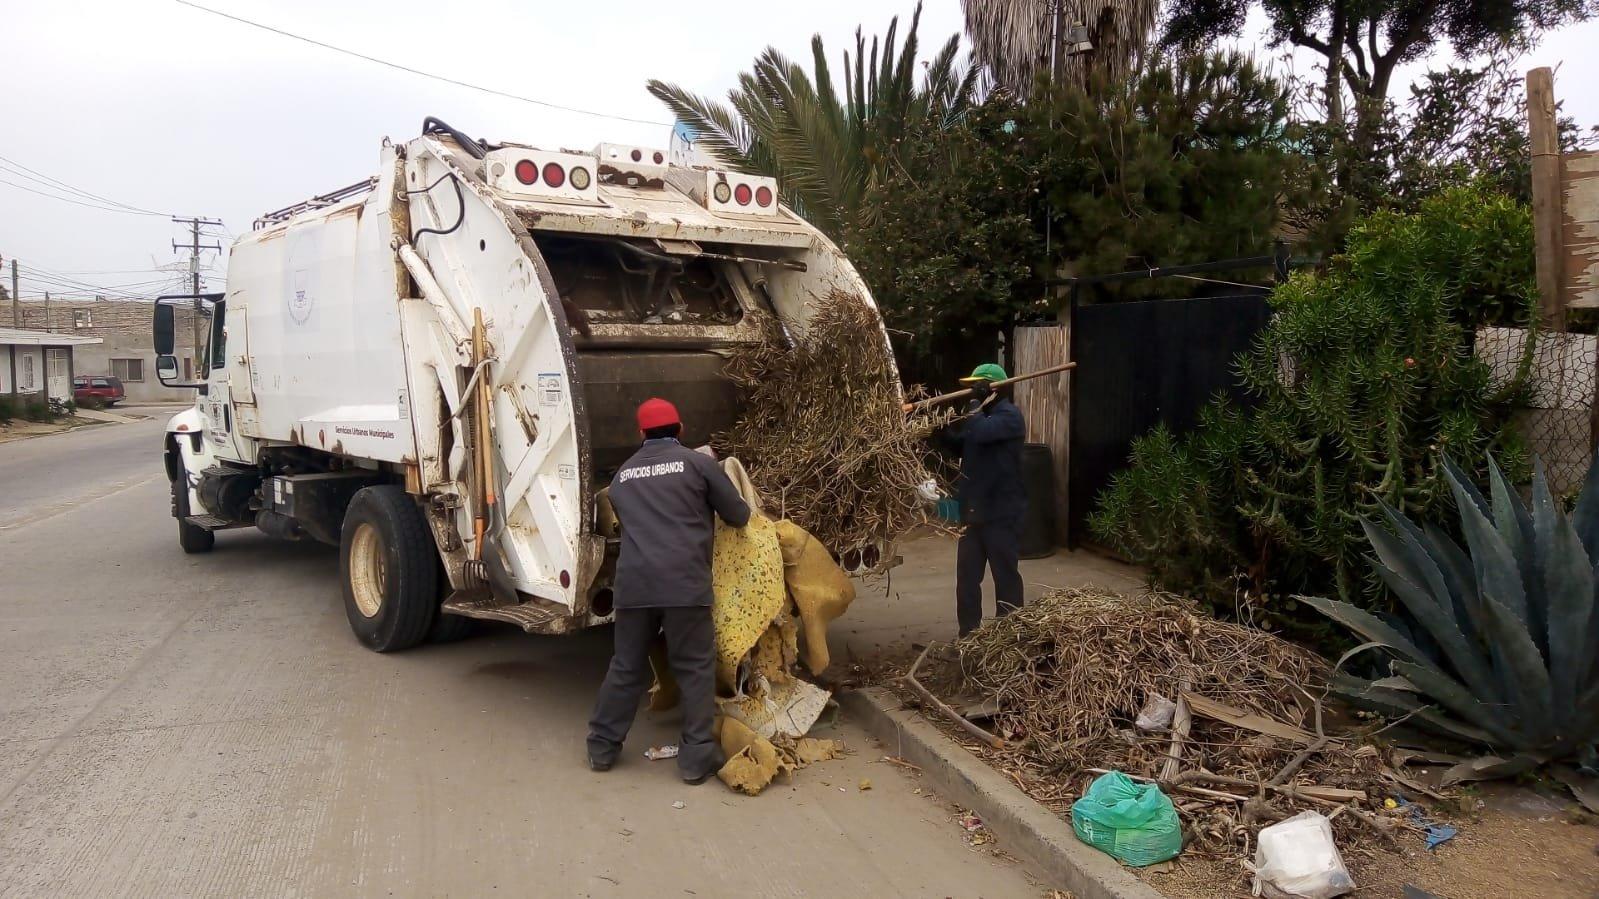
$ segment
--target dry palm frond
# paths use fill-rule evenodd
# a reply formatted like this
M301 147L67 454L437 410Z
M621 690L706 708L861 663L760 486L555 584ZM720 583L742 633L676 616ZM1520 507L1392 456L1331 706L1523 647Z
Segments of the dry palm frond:
M927 468L925 439L953 415L947 410L907 417L896 373L876 312L857 296L836 292L816 309L798 343L791 348L778 339L735 350L723 372L739 388L745 412L732 429L716 438L720 448L743 461L769 509L805 529L836 554L893 539L930 520L931 509L917 495L917 487L933 476Z
M1049 71L1054 20L1054 3L1037 0L963 0L966 27L975 59L989 69L997 83L1021 98L1030 94L1036 74ZM1064 5L1064 27L1085 26L1095 48L1086 54L1066 56L1062 72L1069 83L1085 84L1091 71L1117 80L1134 69L1148 44L1160 10L1158 0L1121 0L1114 2L1083 0L1056 0Z

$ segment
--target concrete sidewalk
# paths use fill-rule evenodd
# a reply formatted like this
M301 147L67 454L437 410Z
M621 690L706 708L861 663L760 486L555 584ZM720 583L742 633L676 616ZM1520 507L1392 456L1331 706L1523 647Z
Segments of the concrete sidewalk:
M913 643L952 639L956 636L954 567L956 543L953 537L933 536L901 544L897 550L905 561L885 576L857 582L857 597L847 612L830 626L829 639L834 661L848 663L855 660L901 654ZM1136 568L1089 552L1060 550L1054 556L1020 563L1028 602L1056 588L1095 585L1116 589L1137 590L1143 587L1142 573ZM991 582L985 581L985 617L992 615L994 607Z

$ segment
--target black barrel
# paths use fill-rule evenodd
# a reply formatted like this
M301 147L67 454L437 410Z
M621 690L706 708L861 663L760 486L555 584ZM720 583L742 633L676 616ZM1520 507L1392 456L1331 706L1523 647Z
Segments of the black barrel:
M1054 493L1052 452L1047 444L1028 443L1023 446L1022 461L1022 476L1028 495L1027 511L1023 523L1019 549L1021 557L1030 559L1050 556L1054 551Z

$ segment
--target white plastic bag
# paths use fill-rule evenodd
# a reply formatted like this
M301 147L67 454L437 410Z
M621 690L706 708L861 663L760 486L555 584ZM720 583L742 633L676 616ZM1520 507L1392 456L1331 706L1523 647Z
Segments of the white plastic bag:
M1176 705L1173 701L1158 693L1151 692L1148 697L1144 706L1136 718L1135 725L1139 731L1150 732L1158 732L1170 730L1175 716Z
M934 504L938 502L941 497L941 493L935 480L931 479L927 479L917 486L917 492L919 499L926 504Z
M1255 863L1254 893L1273 899L1330 899L1352 891L1355 885L1336 847L1329 821L1319 813L1307 811L1259 831Z

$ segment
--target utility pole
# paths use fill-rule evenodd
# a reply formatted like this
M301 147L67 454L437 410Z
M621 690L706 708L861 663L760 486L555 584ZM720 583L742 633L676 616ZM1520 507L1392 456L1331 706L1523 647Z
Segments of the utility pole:
M193 308L193 348L197 376L203 347L202 302L199 296L200 288L199 254L202 249L212 249L220 253L222 249L218 244L200 245L200 226L205 225L221 225L221 220L198 217L175 217L173 221L180 224L189 224L191 231L191 243L185 247L174 241L173 246L174 251L189 250L191 255L190 262L192 302Z
M1065 0L1055 0L1052 5L1051 74L1052 81L1058 85L1062 81L1064 69L1066 32L1065 9Z
M18 262L13 257L10 261L11 273L11 291L13 322L13 328L21 328L20 306L18 288Z
M50 294L48 290L43 293L44 301L43 312L44 310L43 330L48 332L50 329Z

